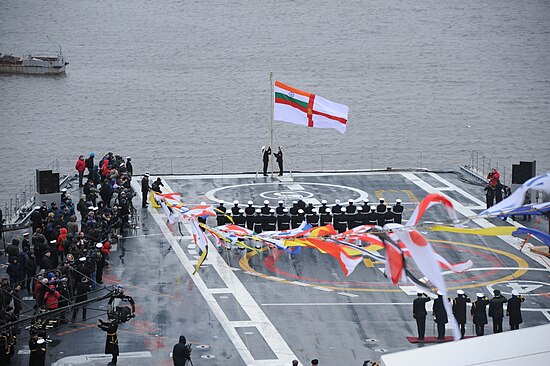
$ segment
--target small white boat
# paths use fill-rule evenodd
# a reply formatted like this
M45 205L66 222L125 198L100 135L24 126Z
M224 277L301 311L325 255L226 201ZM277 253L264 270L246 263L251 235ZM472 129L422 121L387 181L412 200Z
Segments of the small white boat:
M11 55L2 55L0 52L0 73L27 74L60 74L65 72L66 66L67 64L60 48L56 56L44 56L26 55L22 57L18 57Z

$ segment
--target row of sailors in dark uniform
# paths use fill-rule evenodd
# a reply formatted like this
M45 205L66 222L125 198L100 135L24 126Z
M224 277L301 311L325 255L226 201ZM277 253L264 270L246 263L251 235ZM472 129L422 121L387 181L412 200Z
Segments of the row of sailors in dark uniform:
M383 226L389 223L396 223L401 224L402 220L403 207L399 198L393 207L387 205L382 197L377 206L369 206L368 200L364 201L362 205L355 205L353 200L348 200L348 205L340 205L340 201L336 200L334 205L328 207L326 199L322 201L320 207L316 208L312 203L306 204L303 200L295 201L289 209L285 208L283 201L279 201L276 208L269 207L269 200L264 200L264 206L260 208L255 208L252 201L248 201L248 206L242 209L238 201L233 201L233 207L227 209L222 201L216 208L218 226L231 223L230 216L235 224L260 233L264 231L287 230L299 227L303 220L315 227L332 224L338 233L363 225L376 225Z

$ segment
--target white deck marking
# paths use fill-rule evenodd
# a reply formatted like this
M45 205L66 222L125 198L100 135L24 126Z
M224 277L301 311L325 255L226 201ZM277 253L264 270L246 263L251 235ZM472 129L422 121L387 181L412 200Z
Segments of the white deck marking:
M206 301L212 312L218 320L246 365L265 366L272 366L284 364L290 364L292 360L297 358L283 338L239 279L217 251L214 245L209 240L209 259L212 263L212 267L218 272L219 276L225 283L228 289L227 293L231 293L239 304L250 320L245 326L255 326L267 343L277 358L269 360L255 360L247 346L234 328L244 322L231 322L213 295L213 291L207 287L200 275L200 272L193 276L194 267L166 224L164 216L150 205L148 210L167 239L176 255ZM141 188L136 179L131 182L141 200ZM165 180L164 187L167 192L173 192ZM187 231L191 233L189 224L183 224Z
M313 288L319 290L327 292L333 292L334 290L328 288L317 286L313 286Z
M342 292L338 292L337 294L349 297L358 297L358 295L350 293Z
M435 188L412 173L402 172L401 174L407 179L429 193L439 193L439 190ZM484 203L482 201L442 178L436 174L430 173L431 176L445 184L472 201L481 205ZM463 205L455 200L451 197L447 196L452 203L456 211L467 217L471 217L476 216L476 213L467 208ZM509 236L497 236L502 240L518 250L520 246L516 238ZM549 264L538 256L527 251L522 254L524 254L536 262L547 268L550 268ZM471 221L483 228L495 227L495 225L485 219L474 219Z
M541 312L550 322L550 312L546 311L541 311Z

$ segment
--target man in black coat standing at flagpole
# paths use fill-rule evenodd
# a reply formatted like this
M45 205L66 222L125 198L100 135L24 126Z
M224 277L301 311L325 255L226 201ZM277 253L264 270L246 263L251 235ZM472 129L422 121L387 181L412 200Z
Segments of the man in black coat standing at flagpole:
M283 154L281 148L281 146L278 147L278 153L277 151L274 155L278 164L279 170L279 176L283 176Z
M263 170L263 175L266 176L267 176L267 172L269 163L269 158L271 154L271 147L266 148L264 145L262 148Z

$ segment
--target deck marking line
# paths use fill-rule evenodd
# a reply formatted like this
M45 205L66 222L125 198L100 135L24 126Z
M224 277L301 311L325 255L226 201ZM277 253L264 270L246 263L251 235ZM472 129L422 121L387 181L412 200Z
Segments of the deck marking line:
M277 360L255 360L251 353L236 330L234 325L229 320L199 274L193 276L194 267L175 238L170 230L166 225L164 217L150 205L148 210L172 247L174 252L193 281L232 342L245 364L262 366L277 365L288 363L297 358L286 342L236 275L217 251L214 245L209 241L210 248L208 257L212 262L213 267L230 290L234 297L251 320L249 326L253 324L268 343ZM133 179L132 184L139 197L141 198L141 189L137 181ZM165 180L164 187L166 191L173 192ZM184 224L186 230L190 233L190 224Z

